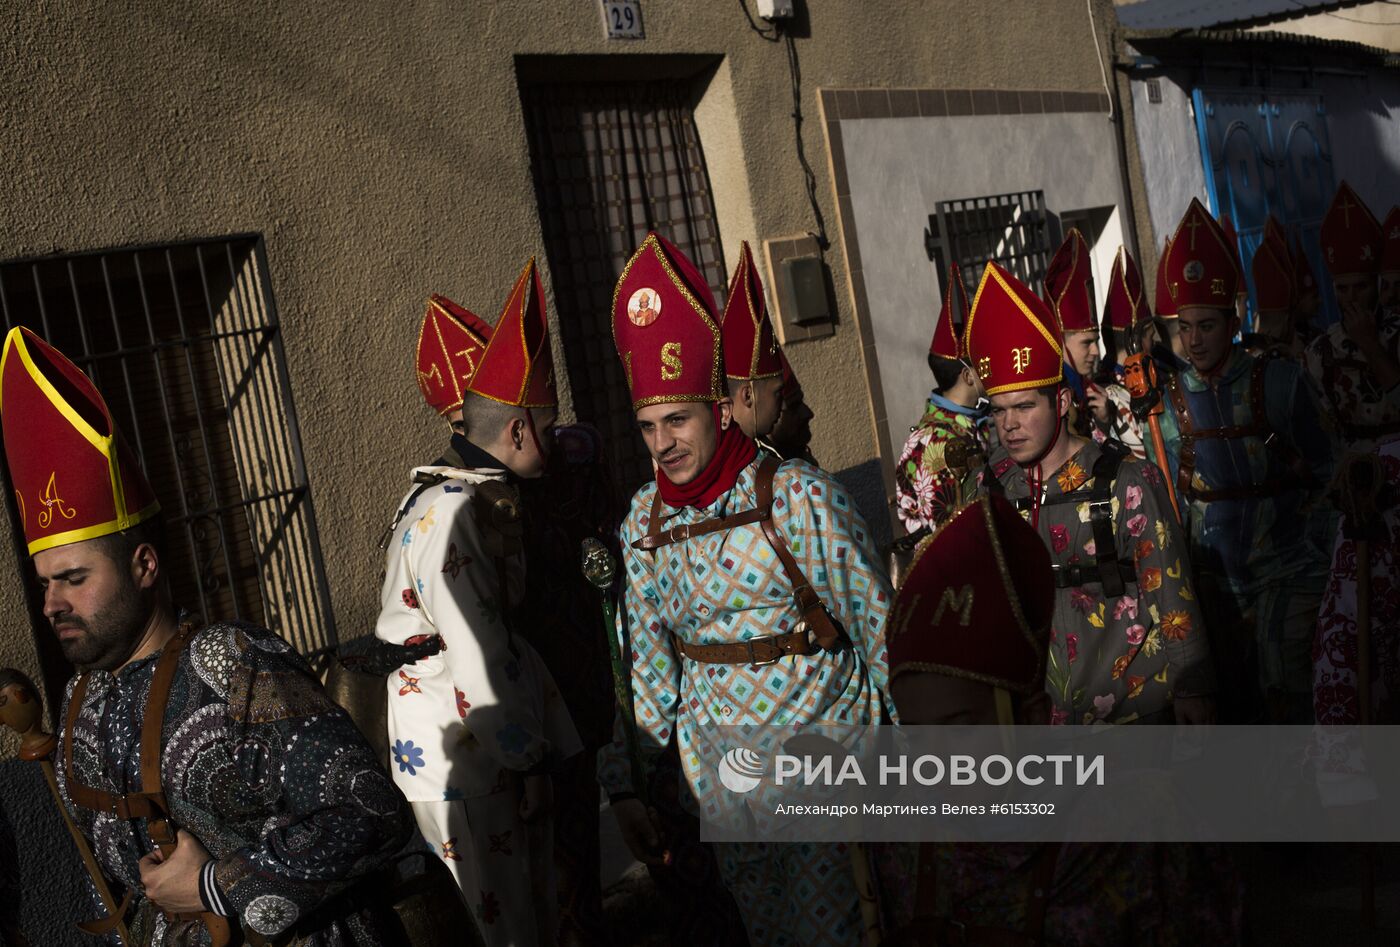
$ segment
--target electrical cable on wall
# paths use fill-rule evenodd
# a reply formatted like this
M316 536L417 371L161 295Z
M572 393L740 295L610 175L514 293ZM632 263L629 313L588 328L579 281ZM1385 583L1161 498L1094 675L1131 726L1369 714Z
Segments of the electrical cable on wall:
M747 0L738 1L752 30L767 42L786 42L793 101L791 116L794 123L796 151L803 171L805 189L816 224L816 231L807 231L818 243L820 251L824 254L830 245L824 218L817 199L817 178L806 155L802 134L803 115L801 97L801 74L794 38L790 33L785 33L779 23L774 23L770 29L765 30L758 25L747 6Z

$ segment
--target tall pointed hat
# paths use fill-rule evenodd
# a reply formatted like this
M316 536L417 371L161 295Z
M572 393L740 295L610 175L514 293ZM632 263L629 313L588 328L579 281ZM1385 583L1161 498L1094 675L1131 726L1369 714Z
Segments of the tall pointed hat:
M959 510L948 523L920 544L894 605L887 645L891 679L910 671L923 671L970 679L1028 696L1042 691L1055 598L1055 586L1050 553L1035 531L1003 497L986 494Z
M1333 277L1352 275L1375 275L1380 264L1382 233L1380 225L1372 213L1347 182L1342 181L1323 219L1320 231L1320 240L1324 262Z
M762 283L752 257L748 243L744 240L741 244L739 261L731 280L722 318L724 361L728 377L738 380L746 380L775 377L782 373L778 344L768 312Z
M1392 207L1388 213L1382 225L1383 239L1380 262L1378 269L1379 273L1395 273L1400 272L1400 207Z
M1163 250L1158 259L1153 305L1153 310L1158 318L1177 318L1177 308L1168 287L1167 276L1167 260L1170 253L1171 239L1169 234L1164 240Z
M10 330L0 360L0 417L5 453L29 554L126 530L156 515L160 507L137 461L117 429L107 404L90 380L61 353L26 328Z
M416 354L416 372L418 384L425 400L439 415L445 415L461 406L463 392L472 379L491 336L491 327L472 313L445 296L434 293L427 301L427 308L420 330Z
M1251 263L1251 273L1255 288L1255 307L1260 314L1291 312L1296 305L1297 293L1293 267L1286 243L1282 243L1278 237L1266 237L1257 248Z
M1078 228L1071 228L1048 266L1045 277L1046 300L1058 319L1064 333L1097 330L1093 305L1092 271L1088 244Z
M1165 260L1167 286L1176 310L1189 305L1233 309L1241 278L1236 256L1221 225L1209 213L1198 199L1193 199L1173 236Z
M626 375L634 410L653 404L680 402L715 402L727 396L721 328L712 294L695 265L677 248L652 231L629 259L616 286L613 299L613 338Z
M948 267L948 284L944 289L942 301L929 350L930 355L952 359L963 359L962 331L966 325L969 307L959 268L953 261Z
M1060 383L1063 379L1064 344L1057 320L1042 300L1028 287L996 263L988 262L970 310L965 336L966 349L969 360L983 382L989 396L1005 392L1037 388Z
M508 405L527 408L556 408L558 403L544 295L533 257L521 272L491 333L490 339L466 391Z
M1152 314L1147 302L1141 274L1132 256L1125 247L1120 246L1111 271L1105 309L1105 316L1111 328L1117 330L1129 330L1140 321L1152 318Z

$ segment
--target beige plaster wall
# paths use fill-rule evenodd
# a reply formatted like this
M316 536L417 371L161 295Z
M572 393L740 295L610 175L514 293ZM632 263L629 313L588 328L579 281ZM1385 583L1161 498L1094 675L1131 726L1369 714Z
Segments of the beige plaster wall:
M492 320L525 258L543 252L513 58L516 54L717 54L724 58L699 109L730 264L739 241L802 233L814 226L794 146L785 48L757 37L734 2L643 0L645 41L607 41L598 4L584 0L366 2L334 5L303 2L186 3L45 0L10 7L0 48L0 85L8 94L0 131L0 259L253 231L264 233L321 531L324 556L342 639L366 633L374 621L381 563L373 545L413 463L431 455L442 433L419 400L409 360L423 300L432 290L447 293ZM830 252L840 323L833 337L794 346L790 354L816 412L814 450L833 470L861 463L875 454L874 431L838 233L816 97L821 86L1102 89L1083 0L967 0L871 4L809 0L807 36L796 40L803 73L804 140L834 245ZM0 604L11 619L0 632L0 663L33 667L32 646L12 555L0 552Z

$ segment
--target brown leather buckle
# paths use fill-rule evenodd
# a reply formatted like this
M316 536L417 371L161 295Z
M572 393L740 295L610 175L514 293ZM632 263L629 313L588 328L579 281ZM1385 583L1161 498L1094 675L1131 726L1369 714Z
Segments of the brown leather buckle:
M782 648L775 644L771 645L775 651L774 656L769 659L760 661L755 657L754 646L755 642L773 642L777 636L771 635L762 635L747 639L743 643L747 650L750 663L750 669L776 664L784 655Z

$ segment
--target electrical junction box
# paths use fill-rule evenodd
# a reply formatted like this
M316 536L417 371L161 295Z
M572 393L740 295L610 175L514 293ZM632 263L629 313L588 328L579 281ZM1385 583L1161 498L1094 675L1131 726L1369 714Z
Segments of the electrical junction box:
M825 273L822 259L818 256L798 256L783 260L779 265L780 279L786 298L791 301L790 321L801 327L830 320L831 316L825 285Z
M770 21L793 18L794 14L794 0L757 0L757 7L760 18Z

